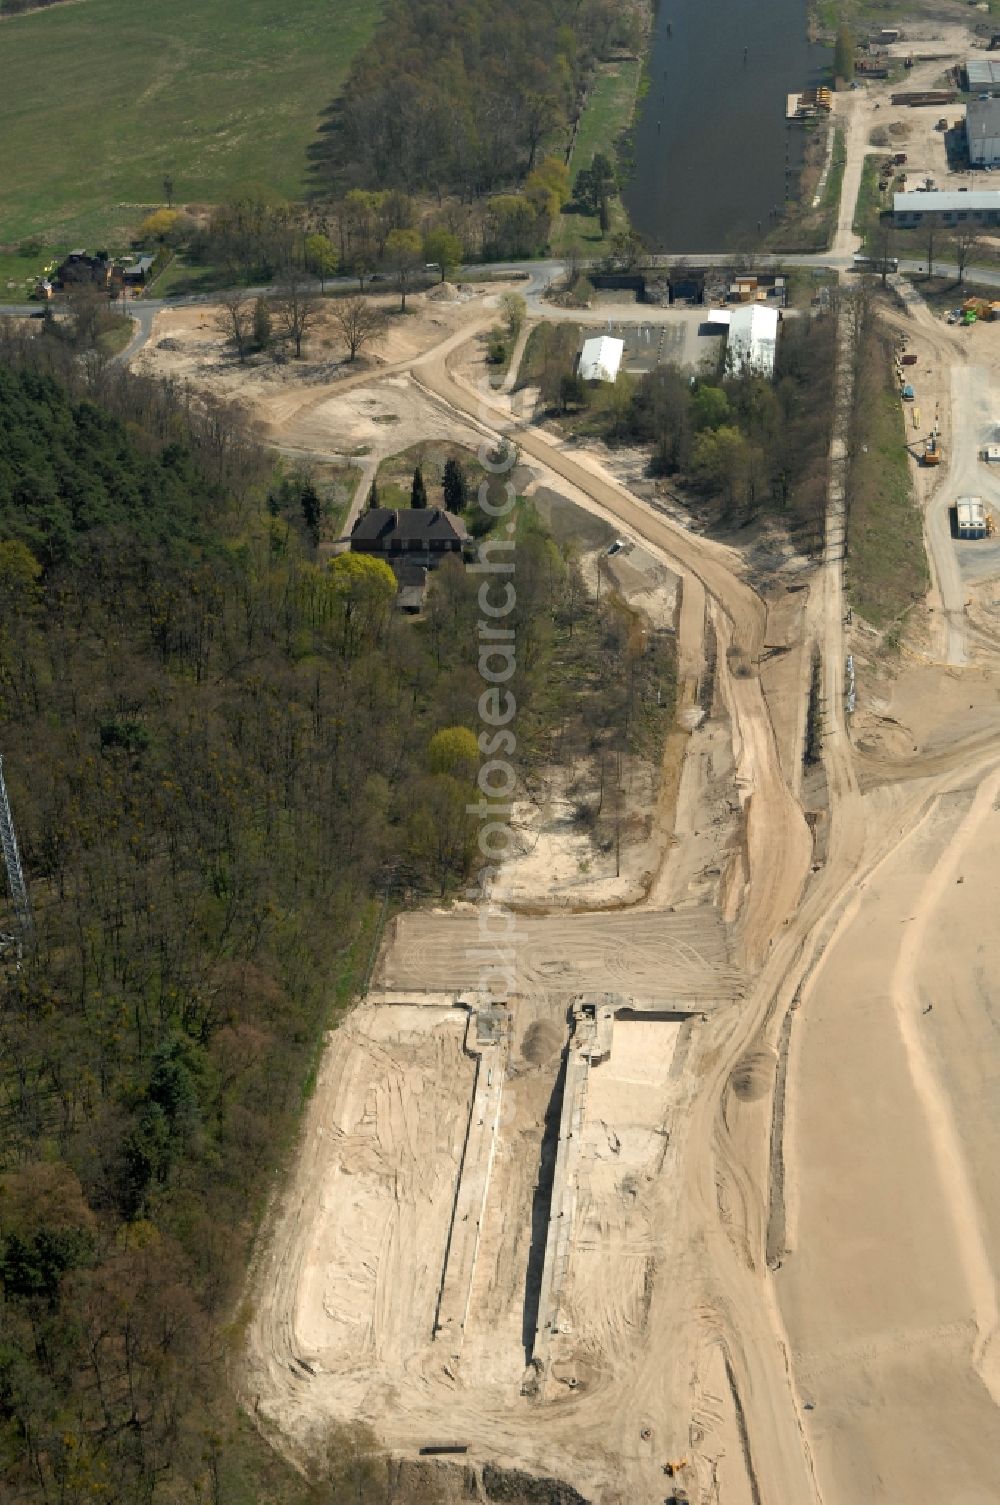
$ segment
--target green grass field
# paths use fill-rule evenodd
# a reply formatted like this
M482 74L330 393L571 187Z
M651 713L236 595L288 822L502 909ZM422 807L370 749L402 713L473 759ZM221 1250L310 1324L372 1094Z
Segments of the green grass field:
M892 628L925 593L928 583L928 568L924 549L921 513L914 499L907 450L909 435L907 428L908 410L904 410L896 390L888 344L873 330L866 337L859 391L855 392L856 418L853 455L847 484L850 504L845 582L849 602L866 620L879 629Z
M379 0L154 0L138 5L122 0L77 0L0 22L0 139L3 143L0 247L11 248L29 235L43 235L53 243L120 243L149 206L163 202L162 179L172 174L177 202L212 203L242 184L259 184L293 198L307 187L306 148L314 138L323 109L338 92L354 54L370 36L380 12Z
M595 153L602 150L613 162L617 140L633 119L641 73L640 60L630 60L608 65L601 71L588 97L580 122L569 165L572 183L581 168L589 167ZM553 229L552 248L554 254L565 254L573 247L578 247L587 257L608 252L614 234L627 227L628 217L619 198L611 203L611 228L607 237L602 237L598 217L582 214L564 214Z

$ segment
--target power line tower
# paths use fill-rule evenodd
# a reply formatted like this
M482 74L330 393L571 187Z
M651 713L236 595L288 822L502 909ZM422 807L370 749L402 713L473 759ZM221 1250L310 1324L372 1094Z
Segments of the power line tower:
M12 903L21 933L20 941L26 944L33 937L34 925L30 901L21 863L3 772L3 760L0 754L0 843L6 868Z

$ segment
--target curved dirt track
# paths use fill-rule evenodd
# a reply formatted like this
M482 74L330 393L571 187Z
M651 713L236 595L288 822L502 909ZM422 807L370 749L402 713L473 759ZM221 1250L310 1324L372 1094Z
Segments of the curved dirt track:
M750 877L747 902L741 921L741 940L747 960L754 965L764 955L777 929L794 909L810 866L811 840L802 812L784 781L771 721L756 668L765 637L766 609L761 599L743 580L743 563L733 549L693 534L652 511L593 463L582 463L535 428L516 422L459 382L448 368L447 351L442 348L415 362L414 375L426 389L458 412L514 437L521 450L572 487L583 498L654 549L683 576L694 576L719 609L719 674L731 710L735 741L737 786L746 805L747 860ZM737 669L729 667L730 649Z

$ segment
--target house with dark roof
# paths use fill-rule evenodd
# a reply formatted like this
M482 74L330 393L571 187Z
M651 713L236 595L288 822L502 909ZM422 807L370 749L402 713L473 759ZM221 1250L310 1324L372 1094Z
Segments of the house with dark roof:
M64 259L53 276L54 285L61 288L90 284L101 288L109 286L112 274L112 264L106 253L99 253L92 256L82 249L70 251Z
M144 285L149 278L155 259L149 255L140 255L134 262L120 266L120 275L123 282L127 285Z
M395 509L371 507L359 517L350 536L351 551L376 555L384 558L391 564L402 557L432 567L449 554L461 555L468 543L468 534L462 519L437 507Z

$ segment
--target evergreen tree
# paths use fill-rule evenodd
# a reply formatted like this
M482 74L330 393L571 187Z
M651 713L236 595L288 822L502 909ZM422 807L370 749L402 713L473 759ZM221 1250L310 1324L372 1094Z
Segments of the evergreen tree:
M411 507L415 509L427 508L427 492L419 464L414 470L411 494Z
M443 475L443 490L445 509L458 514L463 511L468 499L466 478L460 462L450 457L446 462Z
M834 78L849 81L853 78L854 72L855 43L853 35L846 25L841 25L836 35L833 66Z
M367 508L370 510L380 506L379 495L377 485L377 481L373 479L367 501Z
M271 336L271 318L269 306L265 298L259 297L255 300L253 320L254 343L259 350L266 350L270 344Z
M322 507L321 500L311 480L307 478L302 481L300 488L300 502L307 532L314 547L318 546L320 539L320 526L322 514Z

